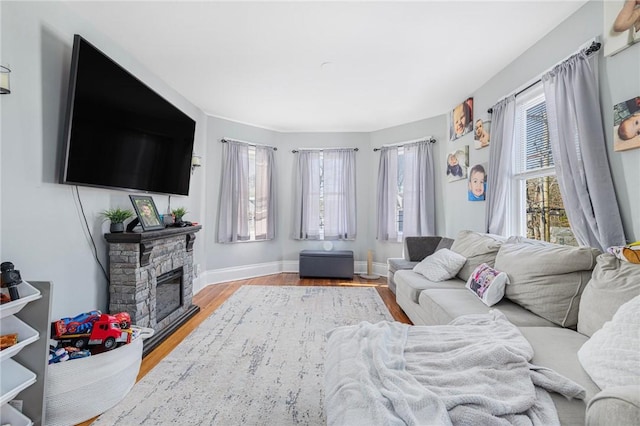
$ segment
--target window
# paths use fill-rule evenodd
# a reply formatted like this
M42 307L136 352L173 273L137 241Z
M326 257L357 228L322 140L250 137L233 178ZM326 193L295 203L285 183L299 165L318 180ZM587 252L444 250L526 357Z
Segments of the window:
M222 178L222 185L219 218L218 241L222 243L245 241L257 241L273 239L275 235L275 206L273 172L273 147L258 146L228 141L226 145L225 158L225 165Z
M569 245L578 245L570 228L557 181L548 130L546 104L542 85L538 85L527 93L519 96L516 102L516 122L514 158L514 210L512 228L516 234L525 236L528 238Z
M384 146L380 149L380 158L378 172L378 181L376 206L377 222L376 239L381 241L400 242L407 236L433 235L435 231L435 195L432 138L426 138L398 145Z
M297 185L295 206L296 210L294 218L294 238L298 239L331 240L351 240L355 238L356 230L355 185L355 153L353 149L330 149L328 150L304 150L297 153L296 180Z

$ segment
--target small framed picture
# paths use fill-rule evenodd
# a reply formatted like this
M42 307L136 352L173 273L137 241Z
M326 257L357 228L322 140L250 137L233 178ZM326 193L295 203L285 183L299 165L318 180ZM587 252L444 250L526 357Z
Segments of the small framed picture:
M138 217L138 219L144 231L153 230L164 229L164 225L161 220L154 202L151 196L145 196L129 195L131 201Z
M475 121L474 138L474 143L475 149L481 149L489 146L490 140L490 127L491 121L478 119Z
M614 151L622 151L636 148L640 148L640 96L639 96L614 105L614 127L613 131Z
M449 182L458 181L456 180L466 179L469 162L469 146L467 144L462 148L447 154L446 163L446 174Z

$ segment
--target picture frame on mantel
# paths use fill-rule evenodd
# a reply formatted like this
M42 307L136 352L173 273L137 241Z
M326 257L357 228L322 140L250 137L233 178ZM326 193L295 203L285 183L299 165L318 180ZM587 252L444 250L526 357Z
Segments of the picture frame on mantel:
M635 43L640 42L640 18L637 18L634 24L628 24L635 17L640 16L638 11L640 8L634 0L608 0L603 2L604 28L603 27L604 43L604 56L610 56L618 53ZM615 25L617 18L621 22L627 22L623 29L616 31Z
M154 202L151 196L129 195L130 199L135 210L140 224L144 231L165 229L165 227L160 217Z

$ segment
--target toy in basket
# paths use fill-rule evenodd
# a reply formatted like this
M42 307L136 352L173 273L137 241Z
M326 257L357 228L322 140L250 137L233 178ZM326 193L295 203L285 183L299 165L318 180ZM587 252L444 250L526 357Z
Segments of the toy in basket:
M92 311L80 314L72 318L63 318L52 323L51 326L51 338L58 341L58 347L71 346L80 349L86 348L92 346L91 351L93 354L98 353L102 350L111 350L122 344L130 343L132 333L130 316L127 312L123 312L113 315L103 314L99 311Z
M52 364L48 365L45 396L46 411L45 420L47 425L67 425L80 423L101 414L121 401L135 384L142 358L143 340L153 335L153 329L134 326L130 326L132 331L129 335L131 339L130 343L119 346L117 348L70 361ZM80 395L83 403L77 403Z

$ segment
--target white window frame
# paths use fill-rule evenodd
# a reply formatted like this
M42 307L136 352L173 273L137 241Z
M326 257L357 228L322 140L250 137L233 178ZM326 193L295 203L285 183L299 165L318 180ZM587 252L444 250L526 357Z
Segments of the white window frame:
M511 234L527 237L527 229L526 192L526 181L529 179L556 175L555 166L542 167L537 169L527 171L525 168L523 152L526 144L525 137L526 133L524 115L525 111L545 100L543 84L539 84L530 89L525 93L518 96L516 100L516 122L514 139L513 162L512 201L508 211L512 211L509 232Z

